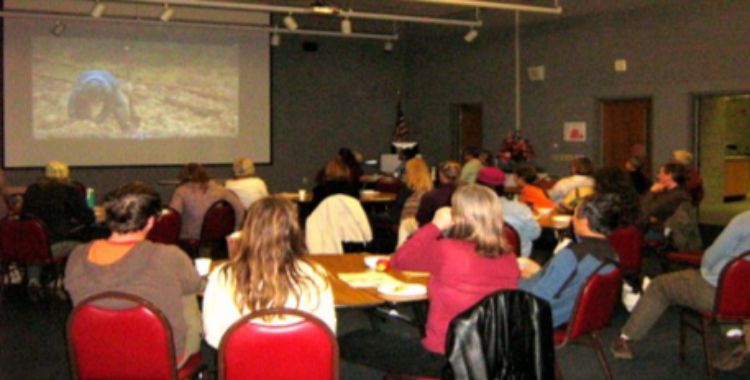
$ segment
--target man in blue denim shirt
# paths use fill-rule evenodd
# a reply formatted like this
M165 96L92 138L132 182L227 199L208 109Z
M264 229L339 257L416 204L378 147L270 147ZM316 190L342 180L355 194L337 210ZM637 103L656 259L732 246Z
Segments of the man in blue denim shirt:
M608 273L615 268L617 256L605 237L617 223L613 210L614 194L597 194L586 198L577 207L572 221L578 242L563 248L542 268L529 259L523 258L519 260L524 279L519 284L519 288L527 291L549 302L552 310L553 326L558 327L568 322L580 290L588 278L598 270L601 273Z
M658 276L645 291L622 330L620 337L613 342L611 350L617 359L632 359L634 355L629 341L642 339L667 308L672 305L686 306L698 310L709 310L713 308L718 279L722 271L729 261L750 249L750 211L746 211L734 217L714 242L706 251L703 257L700 270L689 269ZM742 365L742 359L749 353L743 344L735 353L735 357L732 364L723 366L717 363L718 368L728 370Z

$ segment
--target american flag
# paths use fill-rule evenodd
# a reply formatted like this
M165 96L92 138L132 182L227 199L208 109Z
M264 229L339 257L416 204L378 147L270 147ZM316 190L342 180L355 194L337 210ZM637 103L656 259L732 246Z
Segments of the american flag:
M406 120L402 109L401 100L399 99L397 106L397 115L393 139L394 142L407 141L408 131L406 124Z

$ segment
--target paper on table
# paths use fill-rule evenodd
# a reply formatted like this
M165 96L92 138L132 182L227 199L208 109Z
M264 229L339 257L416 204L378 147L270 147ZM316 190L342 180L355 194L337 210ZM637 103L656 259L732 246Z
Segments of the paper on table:
M400 284L401 282L386 273L373 271L364 271L360 272L355 272L339 273L338 277L349 285L355 288L360 288L377 287L385 283L389 283Z

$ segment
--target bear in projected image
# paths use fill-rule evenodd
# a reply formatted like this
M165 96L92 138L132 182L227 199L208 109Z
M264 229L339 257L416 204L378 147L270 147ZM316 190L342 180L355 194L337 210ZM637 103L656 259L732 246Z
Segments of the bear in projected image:
M111 115L115 118L122 131L129 132L133 131L139 126L138 118L134 115L129 98L123 91L119 80L108 71L100 70L91 70L83 72L79 75L68 101L68 112L69 118L91 120L99 124L104 123Z

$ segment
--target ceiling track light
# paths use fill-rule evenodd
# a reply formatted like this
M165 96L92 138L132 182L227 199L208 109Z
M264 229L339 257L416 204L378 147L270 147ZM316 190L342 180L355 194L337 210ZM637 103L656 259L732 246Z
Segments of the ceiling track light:
M104 13L106 9L106 4L102 2L98 1L97 1L90 13L91 17L96 18L100 18Z
M340 27L341 27L341 33L345 34L346 35L350 35L352 32L352 23L350 19L349 18L346 18L342 19Z
M175 12L174 8L171 8L168 3L164 3L164 9L161 14L160 17L161 21L165 22L169 22L172 18Z
M270 45L274 47L278 47L280 45L281 41L281 36L276 32L275 32L271 34L270 41Z
M473 28L471 28L464 36L464 40L468 43L470 43L474 41L478 36L479 33L477 29Z
M287 29L294 31L298 29L299 26L297 22L294 18L291 13L289 14L283 18L283 22Z
M326 4L324 0L315 0L311 6L312 12L318 14L328 15L332 15L339 12L339 8L335 6Z

